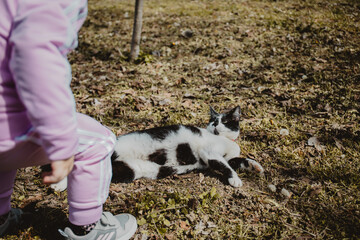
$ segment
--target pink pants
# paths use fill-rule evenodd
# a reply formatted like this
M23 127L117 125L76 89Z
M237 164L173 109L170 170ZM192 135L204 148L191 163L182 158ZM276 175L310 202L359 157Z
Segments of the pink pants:
M78 151L75 155L75 161L73 170L68 176L68 189L69 217L70 222L76 225L85 225L93 223L100 219L102 212L102 206L108 195L110 181L112 176L111 157L115 143L115 137L112 132L93 119L81 114L77 114L79 141ZM29 140L20 142L12 149L6 152L0 153L0 215L6 214L11 208L10 201L17 169L31 166L44 165L50 163L42 147L31 141Z

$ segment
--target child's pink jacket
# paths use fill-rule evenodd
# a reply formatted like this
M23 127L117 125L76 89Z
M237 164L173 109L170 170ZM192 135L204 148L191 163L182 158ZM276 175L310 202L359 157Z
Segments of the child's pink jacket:
M71 69L66 57L67 53L77 45L77 33L87 14L87 0L0 0L0 152L4 152L14 147L17 141L28 139L32 137L37 139L45 149L50 159L55 160L65 159L75 154L78 143L74 98L70 88L71 74Z

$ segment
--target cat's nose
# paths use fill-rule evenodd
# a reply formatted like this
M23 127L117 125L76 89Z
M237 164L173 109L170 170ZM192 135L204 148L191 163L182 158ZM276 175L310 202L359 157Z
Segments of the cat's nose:
M219 135L219 133L217 129L215 127L214 132L214 134L217 135Z

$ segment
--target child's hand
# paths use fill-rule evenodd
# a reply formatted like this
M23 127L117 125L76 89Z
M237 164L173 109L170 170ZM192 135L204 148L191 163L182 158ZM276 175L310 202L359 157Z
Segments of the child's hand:
M63 179L72 171L74 163L74 158L73 156L68 159L55 161L51 162L51 167L52 171L50 172L43 172L42 176L43 180L43 183L48 185L51 184L57 183Z

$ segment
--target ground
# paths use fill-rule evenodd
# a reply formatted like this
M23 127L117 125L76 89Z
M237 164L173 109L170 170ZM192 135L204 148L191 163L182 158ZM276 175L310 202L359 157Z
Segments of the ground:
M129 212L135 215L140 226L133 239L360 239L360 127L360 2L356 0L233 0L229 1L197 0L176 1L166 0L145 0L143 29L140 58L133 64L128 61L132 30L134 1L90 0L88 17L79 35L79 46L69 57L73 70L72 88L76 99L78 111L90 115L113 130L118 135L135 130L178 123L205 126L208 120L209 104L220 112L238 105L242 108L241 135L237 142L242 148L242 156L256 159L266 169L263 176L245 172L238 172L245 185L241 188L233 188L222 181L218 174L211 171L195 172L154 181L142 179L129 184L112 183L105 209L114 213ZM59 239L57 229L66 226L67 205L66 192L58 193L41 184L38 167L20 170L15 184L12 205L31 212L31 219L17 234L6 236L5 239Z

